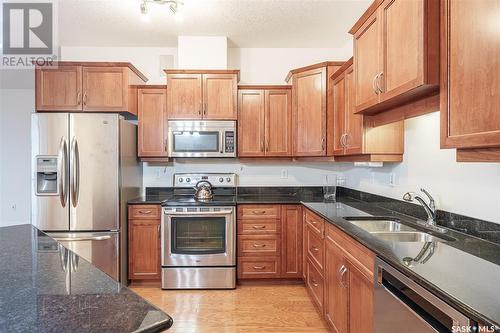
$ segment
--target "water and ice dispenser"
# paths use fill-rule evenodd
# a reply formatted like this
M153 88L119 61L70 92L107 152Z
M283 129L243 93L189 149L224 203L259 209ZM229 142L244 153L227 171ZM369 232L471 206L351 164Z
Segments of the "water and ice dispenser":
M58 195L58 174L57 170L58 158L57 156L37 156L36 159L36 195Z

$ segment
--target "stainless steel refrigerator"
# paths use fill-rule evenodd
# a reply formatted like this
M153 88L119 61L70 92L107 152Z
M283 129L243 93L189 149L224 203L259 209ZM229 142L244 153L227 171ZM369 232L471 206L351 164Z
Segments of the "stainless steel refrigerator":
M127 278L127 225L126 218L127 200L141 195L142 183L142 169L138 161L136 151L136 126L117 114L36 113L32 115L32 224L58 240L66 247L92 263L116 280L125 283Z

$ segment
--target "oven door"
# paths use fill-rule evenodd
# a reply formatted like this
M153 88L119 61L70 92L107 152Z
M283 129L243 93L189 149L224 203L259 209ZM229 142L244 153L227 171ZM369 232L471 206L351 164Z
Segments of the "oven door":
M162 226L162 266L231 266L236 264L235 251L235 246L234 207L221 208L220 211L198 212L169 212L164 214Z

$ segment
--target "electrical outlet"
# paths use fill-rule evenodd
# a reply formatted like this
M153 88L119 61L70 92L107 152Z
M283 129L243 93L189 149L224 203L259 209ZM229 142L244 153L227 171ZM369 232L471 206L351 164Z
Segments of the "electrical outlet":
M287 169L281 169L280 174L280 178L283 179L287 179L288 177L288 173Z
M396 186L396 174L394 173L390 173L389 176L389 185L392 186Z

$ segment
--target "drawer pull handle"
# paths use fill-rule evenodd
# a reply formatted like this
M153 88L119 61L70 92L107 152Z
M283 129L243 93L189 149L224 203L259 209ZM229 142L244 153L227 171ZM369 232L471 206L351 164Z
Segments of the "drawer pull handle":
M254 243L253 246L253 247L258 248L262 248L266 246L266 244L258 244Z
M318 287L318 283L313 279L312 278L311 283L314 287Z
M267 227L264 225L253 225L253 229L264 229Z
M142 214L149 214L153 211L149 210L139 210L139 213Z
M319 248L315 246L312 246L311 249L312 251L317 252L319 251Z
M253 266L253 269L260 270L264 269L267 267L265 266Z
M255 215L262 215L266 213L266 211L264 210L254 210L251 212Z

